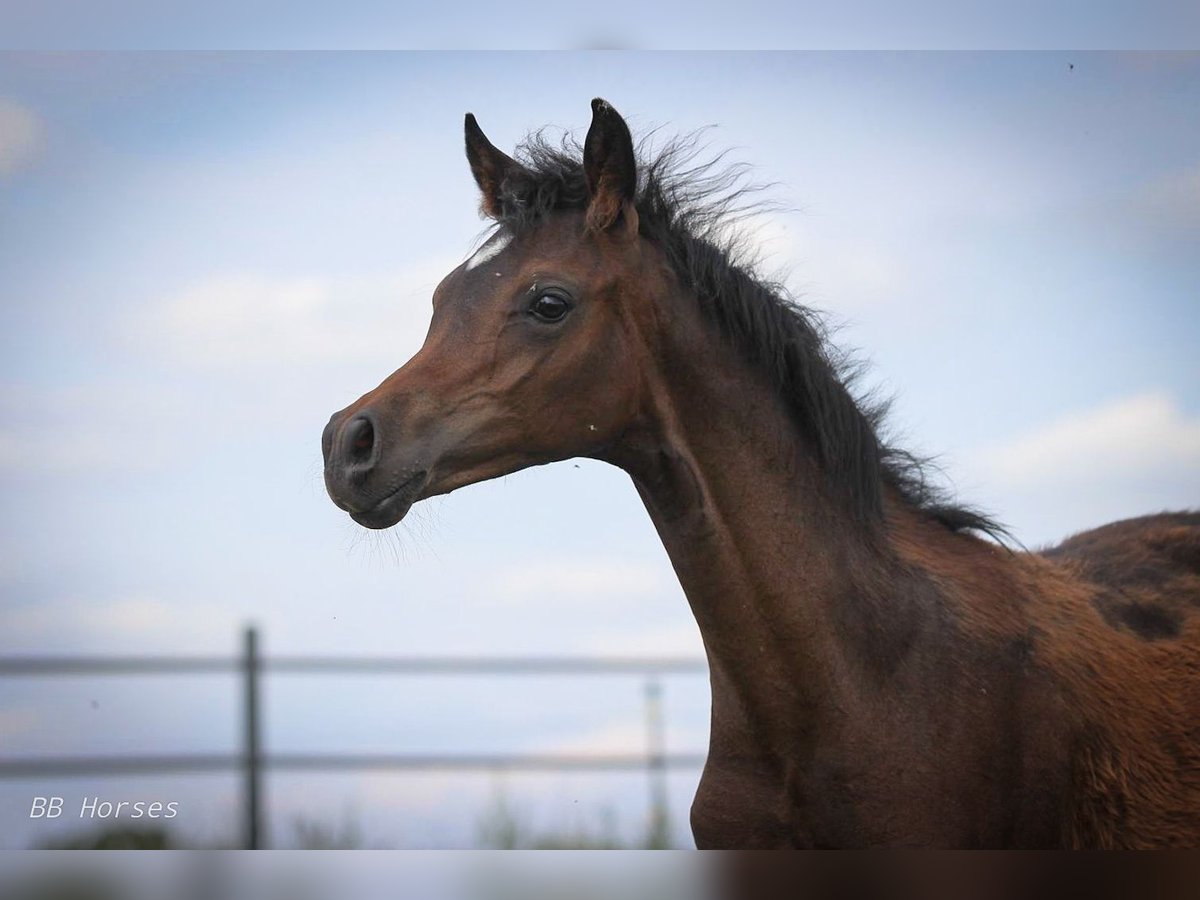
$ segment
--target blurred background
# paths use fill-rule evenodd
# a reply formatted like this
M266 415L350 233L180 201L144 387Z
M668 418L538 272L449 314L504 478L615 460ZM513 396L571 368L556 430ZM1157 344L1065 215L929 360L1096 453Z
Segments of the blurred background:
M199 755L236 762L244 744L243 628L258 628L261 752L270 756L413 754L434 758L602 755L631 762L603 772L503 767L264 771L261 844L278 847L692 846L686 815L707 741L708 688L702 666L661 671L495 673L271 671L271 659L310 657L702 660L700 638L666 557L626 475L592 461L572 461L521 473L422 504L393 532L365 533L329 502L322 485L319 437L327 418L398 368L422 343L433 286L468 254L484 228L462 150L462 113L473 111L494 143L508 151L531 128L586 130L591 96L608 98L639 134L704 129L713 152L731 148L789 209L753 223L769 269L786 269L794 291L840 324L837 341L870 361L868 384L897 395L893 425L908 448L937 455L958 495L993 511L1031 548L1113 519L1200 503L1200 55L1079 53L933 54L827 53L752 54L0 54L0 658L145 656L226 661L209 672L0 673L0 774L0 847L88 845L114 823L77 818L82 799L177 802L179 811L152 839L183 847L232 847L243 843L244 774L236 768L110 775L19 774L20 765L58 758ZM63 796L68 816L29 819L33 796ZM660 752L679 764L646 770Z

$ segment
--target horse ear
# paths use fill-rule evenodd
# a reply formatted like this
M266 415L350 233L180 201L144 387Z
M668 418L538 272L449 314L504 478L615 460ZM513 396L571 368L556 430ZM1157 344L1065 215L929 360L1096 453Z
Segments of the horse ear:
M637 181L636 163L632 139L628 126L616 110L603 99L597 98L592 101L593 118L584 143L584 167L590 198L587 213L588 227L596 231L606 230L623 216L627 225L636 231L637 217L634 205Z
M481 207L484 214L492 218L499 218L501 214L501 189L506 176L519 168L520 164L491 144L480 128L473 114L467 113L465 117L465 144L467 157L473 176L482 194Z

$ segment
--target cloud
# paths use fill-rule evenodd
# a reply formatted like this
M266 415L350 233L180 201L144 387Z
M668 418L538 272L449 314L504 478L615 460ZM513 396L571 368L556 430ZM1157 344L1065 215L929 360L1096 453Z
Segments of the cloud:
M810 300L820 307L861 310L891 303L911 281L911 273L896 250L885 241L862 234L862 229L854 223L829 218L774 214L761 216L741 227L748 244L758 255L763 273L772 277L779 273L798 290L806 302Z
M45 601L8 605L3 610L6 644L11 647L35 646L42 650L63 647L79 650L91 648L100 639L106 652L117 646L145 647L149 641L157 648L189 648L227 645L232 624L239 621L234 610L206 601L198 604L133 594L102 599L67 596Z
M1193 50L1168 51L1164 50L1123 50L1109 53L1111 59L1124 64L1136 72L1147 74L1196 71L1200 68L1200 55Z
M128 464L136 464L140 458L126 454L117 441L112 440L109 436L95 433L79 435L69 441L46 442L44 431L37 429L20 430L7 429L0 433L0 470L13 470L51 472L83 472L105 469L121 468Z
M97 381L62 387L50 387L13 383L0 385L0 472L91 473L97 470L145 473L167 466L165 423L177 423L184 415L175 396L161 384Z
M0 177L12 175L33 161L42 145L43 137L43 127L39 119L27 108L9 99L0 98Z
M37 733L43 725L43 716L36 710L29 708L10 708L0 709L0 742L11 747L16 739Z
M372 279L307 277L277 278L251 273L214 276L168 296L140 311L131 329L139 346L179 363L206 370L245 371L276 367L368 362L396 367L421 346L428 326L432 290L458 262L444 261L415 266L396 275Z
M647 731L645 723L636 720L632 721L623 718L605 723L568 738L550 743L544 751L550 753L594 755L636 753L644 752L647 747ZM664 744L671 752L706 752L709 735L704 720L684 725L668 719L664 736Z
M599 597L620 598L632 595L645 596L672 586L661 568L656 566L615 561L593 560L580 560L572 562L549 563L542 561L510 566L489 577L489 592L504 602L534 598L593 599Z
M631 634L626 628L617 633L605 630L596 635L586 648L589 652L610 653L617 647L622 654L703 659L705 655L703 643L698 626L689 612L685 612L686 620L653 629L640 628Z
M1200 161L1190 166L1169 172L1145 184L1133 199L1133 211L1142 221L1159 226L1171 232L1194 233L1200 226Z
M1027 489L1048 485L1065 486L1135 478L1171 470L1186 472L1200 469L1200 418L1187 415L1166 391L1153 391L1113 401L1097 408L1067 415L1038 429L978 453L974 465L983 468L993 482L1003 487Z
M0 385L0 473L53 473L61 475L89 475L99 472L143 474L179 465L181 455L201 453L204 440L259 419L268 408L275 423L309 422L316 408L325 412L351 395L329 371L342 365L356 367L350 384L361 390L399 366L421 346L428 326L432 290L455 261L414 266L396 275L371 279L331 278L271 278L256 273L209 278L140 309L119 329L122 352L143 355L138 380L89 372L86 381L56 387L14 382ZM206 426L197 434L196 422Z

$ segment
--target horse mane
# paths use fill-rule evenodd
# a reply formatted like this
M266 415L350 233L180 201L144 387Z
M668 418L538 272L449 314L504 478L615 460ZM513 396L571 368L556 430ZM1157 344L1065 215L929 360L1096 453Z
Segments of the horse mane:
M892 485L912 507L951 530L981 532L1004 544L1011 539L1006 527L976 508L956 503L947 490L931 480L932 461L893 446L883 435L889 402L867 392L854 393L864 367L833 346L821 314L799 302L782 281L761 275L756 250L742 224L755 215L778 208L759 198L767 186L747 183L748 165L726 163L725 154L701 160L703 145L696 134L673 139L651 150L652 133L639 142L637 206L640 233L663 249L678 278L694 290L703 314L751 363L767 375L814 448L832 487L844 495L858 518L866 523L881 519L884 485ZM500 189L500 224L518 233L554 211L586 209L588 194L580 144L567 134L556 142L537 130L526 137L516 150L521 166L506 177Z

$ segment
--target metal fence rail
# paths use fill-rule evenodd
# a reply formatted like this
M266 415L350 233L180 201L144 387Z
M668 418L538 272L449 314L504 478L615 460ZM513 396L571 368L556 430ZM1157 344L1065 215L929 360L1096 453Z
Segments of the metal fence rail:
M634 771L647 769L648 755L632 752L615 754L275 754L260 756L261 767L279 770L301 771L366 770L452 771L528 771L551 770L574 771ZM243 763L239 754L205 754L200 755L49 757L0 761L0 778L63 777L93 775L165 774L185 772L215 772L235 769ZM700 753L665 753L655 757L668 767L685 767L701 765L706 757Z
M689 658L589 657L455 657L449 656L361 657L307 656L280 656L258 660L259 670L280 673L379 674L432 674L455 675L495 674L515 675L576 674L640 675L661 674L698 674L708 672L705 661ZM203 674L241 671L247 666L244 658L198 656L186 657L55 656L22 657L0 657L0 676L39 676L93 674Z
M345 771L370 770L431 771L644 771L648 774L651 830L662 838L666 832L666 770L673 768L694 768L703 765L705 754L665 752L661 675L707 673L705 661L691 658L584 657L351 657L283 656L266 659L260 656L257 630L246 628L240 657L191 656L187 657L93 657L77 656L0 658L0 677L42 677L88 675L240 674L242 681L242 747L239 753L120 756L6 758L0 761L0 778L24 778L220 772L241 771L243 779L243 846L250 850L264 846L262 777L265 769L281 771ZM267 674L503 675L630 675L643 677L647 743L645 753L591 754L264 754L261 742L261 677Z

